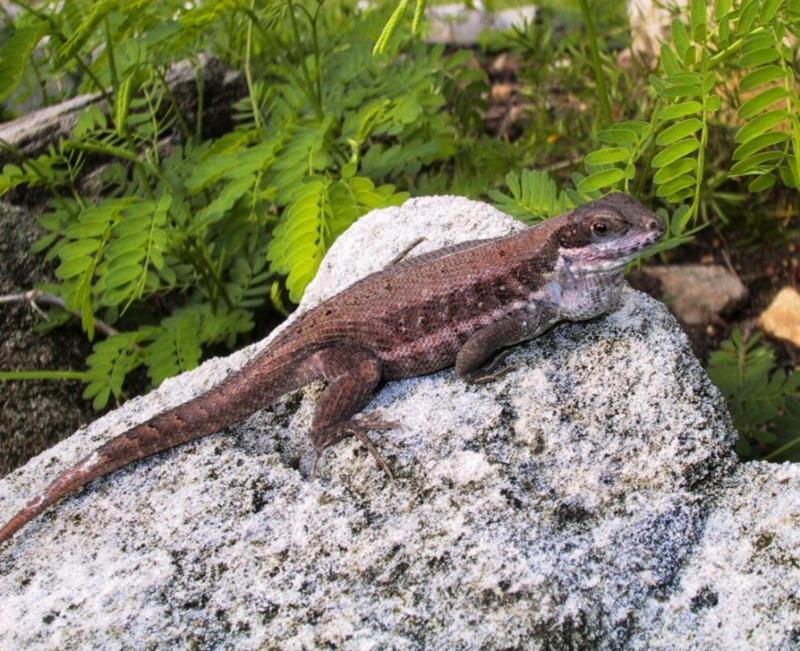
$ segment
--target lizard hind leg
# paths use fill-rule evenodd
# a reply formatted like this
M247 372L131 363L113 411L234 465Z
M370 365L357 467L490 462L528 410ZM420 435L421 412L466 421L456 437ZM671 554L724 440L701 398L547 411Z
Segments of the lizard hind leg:
M316 454L311 477L315 476L319 460L325 449L350 436L355 436L365 446L381 468L392 478L393 474L389 466L367 434L371 430L386 430L398 427L398 423L382 421L376 413L360 418L352 418L367 403L380 382L382 374L380 361L369 351L348 346L335 346L316 353L312 361L328 383L318 400L310 432Z

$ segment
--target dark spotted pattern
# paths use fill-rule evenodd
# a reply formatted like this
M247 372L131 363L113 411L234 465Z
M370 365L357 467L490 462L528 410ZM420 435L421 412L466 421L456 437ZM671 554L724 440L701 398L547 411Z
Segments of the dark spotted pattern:
M302 316L278 335L265 351L216 388L119 435L63 473L44 492L0 529L0 543L58 500L95 479L135 461L233 425L287 392L323 378L329 383L318 401L311 434L319 449L349 433L363 434L362 430L390 425L373 420L367 425L349 419L365 405L380 381L426 374L455 364L463 377L471 377L495 350L534 337L561 318L581 318L607 308L621 274L606 274L602 280L588 276L597 265L610 264L649 245L663 233L663 225L637 201L623 195L611 195L532 228L503 238L466 242L407 260L367 277Z

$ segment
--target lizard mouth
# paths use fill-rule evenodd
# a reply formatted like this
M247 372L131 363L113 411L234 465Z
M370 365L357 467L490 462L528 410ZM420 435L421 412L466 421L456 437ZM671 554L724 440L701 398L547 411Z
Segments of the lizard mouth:
M610 274L624 271L628 264L637 258L648 248L661 238L661 234L655 234L642 241L633 243L629 246L615 252L613 257L599 258L585 263L582 270L584 273L597 274Z
M630 262L636 259L647 249L658 241L664 233L659 231L631 237L627 242L618 242L614 245L600 246L587 251L567 250L560 251L568 268L573 272L580 275L610 275L622 273Z

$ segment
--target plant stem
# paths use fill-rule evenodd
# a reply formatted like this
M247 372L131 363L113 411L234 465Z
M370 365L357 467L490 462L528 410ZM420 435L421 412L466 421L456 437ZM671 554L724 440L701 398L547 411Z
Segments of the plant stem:
M0 371L0 381L40 380L78 380L87 381L89 376L87 372L75 371L70 371L45 370L41 371Z
M251 16L248 21L244 67L245 76L255 124L256 127L260 132L263 128L264 124L257 98L254 91L254 87L251 70L252 36L254 19ZM255 0L251 0L250 12L254 12Z
M315 64L315 77L314 81L316 90L316 94L321 108L322 108L321 70L321 61L317 25L321 10L325 0L319 0L316 10L312 16L308 10L304 7L300 5L300 9L305 12L310 24L312 31L312 36L313 52Z
M195 68L198 103L196 113L196 135L198 140L202 140L203 126L205 83L205 77L202 69L202 65L196 65Z
M321 104L321 98L316 96L315 91L316 86L312 81L302 50L302 44L295 14L294 1L288 0L289 12L293 35L296 49L300 57L300 67L308 87L307 94L312 101L313 107L318 119L322 120L324 116Z
M38 64L36 60L35 51L30 57L31 68L39 86L42 97L43 106L46 107L50 105L50 101L45 82L41 75Z
M611 112L610 103L606 86L601 62L596 33L588 4L588 0L579 0L581 10L586 26L590 49L597 87L600 110L601 126L608 126L611 122Z
M183 138L187 141L191 136L191 131L189 128L188 123L181 109L172 89L167 81L166 76L161 68L156 65L155 70L157 75L164 88L166 94L175 112Z
M797 437L780 447L770 453L763 458L764 461L771 461L794 447L800 444L800 436Z
M34 289L21 293L0 296L0 304L7 304L23 302L27 302L37 311L41 313L38 309L38 304L43 304L58 308L78 318L82 318L80 313L67 307L66 303L63 298L43 291ZM119 334L118 330L109 324L101 320L95 318L95 325L97 330L108 337Z
M232 311L235 307L218 272L204 247L195 242L189 244L194 247L197 252L199 260L208 273L209 277L229 309ZM214 295L212 298L216 298Z
M35 158L27 155L12 144L0 138L0 150L5 151L14 156L22 167L28 166L39 178L51 194L60 207L73 217L77 216L78 212L72 209L57 190L55 185L52 181L37 163Z
M710 93L702 92L702 111L701 109L702 122L700 146L698 152L696 170L695 190L690 210L692 223L695 226L699 209L702 186L704 175L705 159L705 155L708 139L708 126L707 101ZM705 55L702 55L701 73L704 84L708 68L708 64Z
M117 97L119 89L119 82L118 73L116 65L113 47L113 41L111 35L110 26L107 15L104 20L104 24L106 36L106 48L108 56L110 76L114 93Z

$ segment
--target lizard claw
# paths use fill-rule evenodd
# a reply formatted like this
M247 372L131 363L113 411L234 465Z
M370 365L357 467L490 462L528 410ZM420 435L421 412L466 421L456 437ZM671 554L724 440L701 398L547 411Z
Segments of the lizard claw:
M506 365L500 368L501 363L510 355L511 349L502 352L498 355L488 365L477 371L468 378L469 384L485 384L496 380L517 369L519 367L514 364L510 365Z
M380 413L374 412L365 417L354 419L333 425L316 436L314 442L315 456L311 472L311 480L316 479L319 461L327 448L350 436L354 436L364 445L375 460L377 464L387 475L390 479L394 481L394 474L388 463L367 434L368 430L389 430L401 427L398 422L382 420Z

